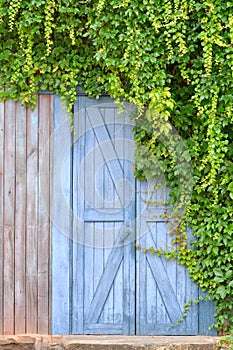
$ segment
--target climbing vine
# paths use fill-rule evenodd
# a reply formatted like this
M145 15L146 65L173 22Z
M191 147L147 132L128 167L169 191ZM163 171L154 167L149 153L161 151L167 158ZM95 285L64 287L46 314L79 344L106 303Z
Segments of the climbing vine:
M233 161L233 2L226 0L189 0L81 0L77 2L69 0L39 0L35 1L17 0L0 0L0 98L20 100L27 105L35 105L38 90L50 90L59 94L71 111L76 95L76 88L79 84L90 96L99 97L103 91L117 99L122 98L138 106L140 111L136 118L135 137L137 146L135 175L141 178L156 175L155 160L160 162L170 187L171 201L176 202L180 195L178 181L185 183L186 162L192 162L192 183L187 185L190 197L175 233L174 240L179 261L188 267L191 278L210 294L216 305L217 328L226 332L233 332ZM158 125L164 127L164 135L172 123L183 141L188 152L182 152L184 159L180 161L178 174L175 160L164 145L158 132ZM191 248L186 243L186 226L192 229L194 238ZM154 113L142 113L144 107L149 107ZM179 201L182 207L185 203L185 197Z

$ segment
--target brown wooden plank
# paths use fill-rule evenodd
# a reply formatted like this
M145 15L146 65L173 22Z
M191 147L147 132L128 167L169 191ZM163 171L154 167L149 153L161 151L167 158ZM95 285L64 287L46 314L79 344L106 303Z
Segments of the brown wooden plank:
M5 152L4 159L4 167L5 171L4 176L4 249L4 302L4 334L14 334L14 222L15 200L15 102L11 101L7 101L5 104L5 133L4 148Z
M26 245L27 249L26 251L27 255L26 270L26 333L38 333L38 319L37 321L38 314L37 310L38 306L38 293L37 289L38 285L38 276L37 269L38 265L37 258L38 236L38 229L36 225L27 225L26 234Z
M38 315L37 311L38 287L38 272L37 270L38 264L37 256L38 240L38 170L38 105L33 112L27 109L27 184L27 197L26 220L26 297L26 333L37 333L37 319Z
M50 219L49 221L50 210L50 149L48 145L50 134L50 122L52 115L52 106L53 96L49 95L39 96L39 182L40 186L39 209L39 220L40 234L38 242L38 333L49 333L49 299L50 291L49 287L50 271Z
M4 276L4 329L3 334L14 334L14 226L4 226L4 271L3 278Z
M15 224L15 334L26 333L25 313L26 309L26 302L25 297L26 293L25 286L25 250L26 208L26 108L22 104L18 103L16 105L16 179Z
M4 161L4 103L0 101L0 334L3 334L3 234L4 236L3 227L3 201L4 191L3 187Z

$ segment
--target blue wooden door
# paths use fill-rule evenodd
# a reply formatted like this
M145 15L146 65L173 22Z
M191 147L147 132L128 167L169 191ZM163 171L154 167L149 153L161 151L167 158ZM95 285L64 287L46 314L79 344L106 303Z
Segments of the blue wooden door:
M73 207L78 219L74 220L73 235L73 252L72 333L103 334L135 334L134 318L135 312L135 229L134 225L135 207L135 181L132 170L132 154L133 150L132 127L127 117L118 116L116 105L111 102L106 104L104 99L98 104L84 96L80 96L74 111L77 115L75 128L76 132L73 153Z
M53 199L53 294L52 327L53 333L74 334L121 334L187 335L205 333L211 322L210 317L202 317L201 329L199 318L203 313L197 304L192 306L183 322L175 325L182 315L184 304L191 299L198 298L199 289L189 279L186 269L173 260L169 260L135 249L136 242L142 248L151 247L169 249L170 241L165 221L161 217L163 207L147 205L148 194L150 202L166 200L167 192L166 188L154 191L155 182L141 182L135 180L133 170L134 145L133 140L132 125L128 115L119 113L116 105L107 97L103 97L98 101L89 99L84 95L80 94L74 107L75 121L75 134L71 137L68 124L64 125L60 100L55 100L54 110L55 118L54 149L54 178Z

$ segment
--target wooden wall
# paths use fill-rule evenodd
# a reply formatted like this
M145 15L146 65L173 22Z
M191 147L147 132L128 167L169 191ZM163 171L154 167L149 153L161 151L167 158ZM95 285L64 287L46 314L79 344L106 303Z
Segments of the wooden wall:
M53 95L39 95L36 109L32 111L18 103L10 101L0 103L0 334L39 333L49 333L50 329L50 224L49 218L50 196L50 153L49 138L51 130L53 110Z
M57 114L62 121L62 110L59 97L48 94L38 96L38 102L36 108L32 111L18 103L12 101L0 102L0 334L13 334L34 333L47 334L51 332L50 326L51 322L51 237L50 208L51 188L56 191L56 187L51 186L51 165L56 166L57 155L52 160L52 153L50 141L53 121L53 114ZM62 276L69 282L69 269L70 263L68 257L70 248L68 238L63 235L60 241L56 241L59 237L54 233L54 241L53 260L58 272L58 279L54 278L53 289L54 305L58 303L53 312L55 323L60 313L62 322L65 317L70 321L69 308L70 304L60 303L59 299L64 292L68 299L70 295L69 285L66 289L62 283ZM199 319L200 329L206 329L206 324L213 324L214 305L206 301L204 305L199 307ZM68 242L66 256L62 255L59 244ZM55 140L54 149L57 153L63 145L57 145ZM62 308L66 307L68 312L66 316ZM68 191L70 197L69 186L71 185L67 181ZM63 332L69 332L69 328L65 328ZM66 142L70 134L68 129ZM65 263L59 264L63 259ZM58 176L55 171L54 176Z

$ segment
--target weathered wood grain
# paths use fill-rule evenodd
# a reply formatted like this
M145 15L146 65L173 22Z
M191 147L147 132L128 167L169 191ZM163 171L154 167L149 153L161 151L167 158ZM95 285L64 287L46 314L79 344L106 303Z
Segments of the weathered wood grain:
M14 328L14 279L15 275L14 254L15 246L14 242L15 236L14 228L15 222L14 218L15 206L15 124L15 102L11 101L7 101L5 104L5 132L4 149L5 153L4 158L4 210L4 256L4 289L3 287L4 295L4 334L14 334L15 329Z
M83 306L84 294L86 294L86 291L84 291L84 278L79 279L77 273L77 262L79 258L79 267L82 272L84 269L84 245L78 244L79 240L79 235L80 229L83 233L84 229L84 221L80 219L79 230L75 225L72 227L73 231L73 259L72 263L73 281L73 285L69 287L77 291L76 293L72 293L72 297L71 304L73 308L72 323L72 327L71 332L81 334L84 332L84 317ZM83 137L80 136L85 133L86 125L86 119L81 117L81 118L77 115L81 102L80 98L78 98L75 104L74 110L76 117L74 120L75 131L77 131L76 141L73 148L73 163L72 167L73 175L72 179L73 199L73 212L77 214L78 219L82 218L83 212L81 207L78 203L78 199L80 195L77 184L77 180L74 175L78 173L78 165L84 156L85 148L85 141ZM84 178L80 180L84 183Z
M39 117L38 112L38 104L33 112L27 108L27 117L26 115L27 123L27 158L26 162L27 168L27 178L26 182L27 192L26 223L26 282L26 333L37 333L38 329L37 325L38 311L37 302L38 304L38 273L37 268L38 264L37 260L38 238L38 121Z
M137 192L131 162L132 154L131 145L123 140L133 140L130 126L124 128L126 119L122 119L111 100L106 97L97 102L83 95L78 99L74 109L79 114L74 123L77 128L77 141L73 146L69 127L62 128L64 117L59 96L44 94L39 96L36 108L32 111L13 101L0 102L0 334L29 333L50 333L51 295L53 304L52 315L52 329L53 333L132 334L144 334L204 334L213 321L214 303L206 302L194 306L183 323L177 328L171 326L181 315L184 303L198 296L198 288L188 278L187 272L174 261L169 261L138 251L135 263L134 234L138 233L138 241L142 246L169 247L171 238L166 234L166 225L153 207L143 211L145 188L143 183L137 182ZM50 140L53 113L55 114L54 127L61 130L54 137L52 156ZM50 218L51 204L54 218L52 239ZM158 200L167 194L160 191L152 199ZM124 244L123 235L130 235L130 244ZM115 248L109 242L118 244L121 239L122 245ZM132 184L131 189L127 187L127 181ZM50 267L51 261L53 265L53 276ZM51 278L54 284L51 292ZM63 189L57 193L59 185ZM51 238L53 249L51 257ZM51 202L50 189L53 197ZM108 242L109 247L103 247ZM107 106L101 102L108 102Z
M199 326L199 334L203 335L216 336L217 332L215 328L208 329L212 325L216 323L216 319L214 317L216 310L214 303L211 301L206 300L201 302L200 302L198 306ZM199 296L205 297L207 293L204 293L199 287Z
M54 132L52 146L53 150L52 159L53 166L52 171L53 181L51 185L52 189L52 204L51 208L53 221L52 224L52 265L53 269L52 280L52 332L55 333L69 334L71 332L70 311L70 276L69 267L72 262L70 259L70 247L69 232L71 224L69 215L64 215L64 202L63 197L69 204L71 199L70 183L71 175L71 166L70 164L71 158L67 155L66 168L66 172L61 173L61 163L64 159L60 159L61 155L71 149L71 145L70 124L64 121L68 121L68 117L63 110L63 107L59 96L54 96L54 113L53 128ZM61 225L57 222L56 218L60 219ZM61 195L61 187L64 192ZM60 226L64 227L64 233L62 228ZM76 313L75 309L72 314ZM69 235L65 235L67 231ZM61 278L57 278L58 274Z
M26 230L26 107L16 102L16 183L15 206L15 334L22 334L26 332L26 273L25 248L26 242L25 238Z
M135 209L133 205L128 205L126 211L123 208L124 203L128 202L128 198L124 198L127 192L119 184L126 178L134 182L133 173L131 179L129 174L132 170L131 164L125 164L124 170L122 160L117 153L120 141L122 145L121 156L126 152L127 142L125 143L121 132L124 122L119 120L120 127L117 131L114 122L116 115L116 107L113 103L106 108L101 105L101 101L94 107L87 110L90 100L85 97L80 97L75 109L78 136L73 151L73 182L71 186L73 197L73 209L79 220L79 225L73 229L73 263L71 273L73 273L72 282L72 309L74 313L72 319L72 332L93 334L100 333L105 334L109 332L116 334L124 333L135 334L134 323L134 290L135 286L134 279L134 242L126 247L122 246L113 247L114 241L117 245L126 233L126 226L133 218Z
M0 102L0 334L29 333L48 333L49 331L51 301L50 300L50 231L49 216L44 212L49 211L50 203L49 193L50 183L50 145L45 156L42 150L46 149L50 131L52 116L52 96L42 95L39 100L34 112L17 102L10 101ZM47 210L40 196L41 176L48 186Z
M38 249L38 333L48 333L49 331L48 325L49 325L48 313L49 307L49 299L50 293L49 284L50 268L49 270L50 254L50 218L49 220L50 211L50 150L48 145L50 136L51 118L53 111L52 107L53 95L44 95L39 97L39 214L38 221L40 233L39 232Z

